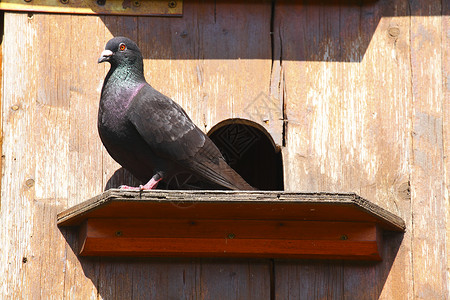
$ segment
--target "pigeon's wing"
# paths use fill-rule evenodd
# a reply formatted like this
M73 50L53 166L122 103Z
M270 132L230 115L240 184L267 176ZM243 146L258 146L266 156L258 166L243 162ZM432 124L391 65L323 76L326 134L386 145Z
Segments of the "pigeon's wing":
M156 154L160 157L173 161L196 174L217 184L233 189L253 189L226 163L217 147L191 120L182 108L176 103L166 96L160 93L147 84L135 96L130 105L128 112L129 119L141 136Z
M179 105L166 96L160 93L148 85L145 85L136 95L130 104L128 111L128 118L135 127L141 136L158 156L178 161L190 158L205 144L205 136L198 129Z

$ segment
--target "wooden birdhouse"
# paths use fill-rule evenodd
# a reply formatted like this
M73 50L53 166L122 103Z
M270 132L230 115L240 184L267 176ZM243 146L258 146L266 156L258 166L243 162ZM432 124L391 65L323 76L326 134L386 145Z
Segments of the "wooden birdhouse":
M449 160L449 53L450 7L446 1L430 0L324 1L258 0L245 1L173 0L1 0L1 69L2 167L0 209L0 294L6 299L333 299L447 299L449 294ZM102 145L96 129L101 86L110 66L96 62L107 41L115 36L127 36L138 44L144 57L144 74L149 84L181 105L197 126L214 141L229 164L259 191L190 190L189 177L170 178L153 191L126 191L117 189L121 184L136 185L142 184L113 160Z

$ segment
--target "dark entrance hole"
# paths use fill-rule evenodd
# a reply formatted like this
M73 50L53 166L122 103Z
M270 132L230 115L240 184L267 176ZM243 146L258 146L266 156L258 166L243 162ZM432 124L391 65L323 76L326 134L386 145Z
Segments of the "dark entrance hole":
M221 151L228 164L244 178L251 185L260 190L284 190L282 157L280 149L275 144L269 133L260 125L251 121L242 119L228 119L217 124L209 131L208 135Z

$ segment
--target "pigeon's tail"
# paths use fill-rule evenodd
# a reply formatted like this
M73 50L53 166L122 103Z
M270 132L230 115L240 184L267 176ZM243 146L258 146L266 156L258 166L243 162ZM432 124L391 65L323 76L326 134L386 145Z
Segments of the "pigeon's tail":
M219 181L223 184L222 185L227 187L233 190L258 190L249 184L233 169L223 160L221 159L219 163L219 168L220 168L222 172L220 177L224 178Z
M223 158L218 158L214 161L210 160L195 160L195 168L200 176L214 183L232 190L257 190L250 185L233 169L227 164Z

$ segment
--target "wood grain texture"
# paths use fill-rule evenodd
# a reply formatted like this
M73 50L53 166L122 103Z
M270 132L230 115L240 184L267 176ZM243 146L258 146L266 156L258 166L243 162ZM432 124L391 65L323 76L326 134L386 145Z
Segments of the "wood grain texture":
M183 1L178 0L173 8L169 7L168 2L156 0L157 1L139 1L135 2L111 1L105 1L101 6L98 2L79 0L75 0L64 2L49 0L39 0L31 2L32 1L3 0L0 4L0 10L7 11L19 11L32 12L68 14L95 15L130 15L153 16L182 16L183 6Z
M410 7L403 1L380 1L359 7L340 5L334 6L335 15L330 12L334 7L326 5L289 5L276 7L276 25L279 35L284 77L287 122L285 158L285 176L287 189L353 191L371 199L381 206L392 209L405 217L407 224L413 223L410 194L411 174L415 172L412 151L413 114L415 107L413 100L413 70L410 57L411 49L419 49L418 45L410 44L412 34L411 21L408 17ZM407 232L401 241L392 239L391 251L401 243L395 258L391 257L391 264L380 265L376 267L344 265L345 274L343 296L361 299L388 298L403 299L405 290L411 291L409 297L417 297L414 287L422 284L415 281L414 271L418 271L411 260L411 245L414 239L412 232ZM443 228L437 228L428 249L441 249L445 234ZM440 211L444 212L444 196L441 192L436 202L422 203L418 206L440 207ZM434 85L441 85L440 66L435 66L429 71L435 76ZM448 283L436 286L438 291L433 297L446 296ZM432 15L431 19L440 20L439 13L429 9L425 12L412 14ZM437 39L429 43L430 50L441 48L440 43ZM423 17L413 23L418 27L424 27L422 21L429 17ZM437 103L442 103L442 92L436 89ZM431 181L437 183L442 179L442 174L436 174ZM307 271L301 263L296 271L300 274ZM446 279L444 270L440 268L437 272ZM423 218L422 228L426 228L427 218ZM423 84L420 90L425 91L429 84ZM446 219L443 215L434 220L441 220ZM431 1L433 5L440 6L439 2ZM424 193L430 188L420 187ZM286 292L288 287L279 285ZM291 56L300 60L290 60ZM285 270L278 268L280 273Z
M70 67L69 104L67 108L69 112L68 131L60 134L67 135L68 141L68 174L67 183L59 182L59 184L64 185L68 192L67 205L74 205L93 193L98 193L102 191L105 184L103 178L102 149L96 128L98 103L104 69L95 65L98 55L94 49L102 48L107 39L104 35L104 26L100 19L86 16L68 17L62 16L64 21L70 24L70 41L66 41L70 46L69 50L71 59L64 62ZM61 232L65 239L65 257L64 297L68 299L74 299L78 297L93 298L98 295L95 279L99 271L98 261L94 260L88 261L80 261L75 251L68 245L77 243L79 239L68 230L64 228ZM50 16L42 15L43 22L51 22ZM73 34L77 31L83 32L85 34ZM87 40L86 36L95 37Z
M102 283L99 287L99 294L105 299L212 299L270 299L269 284L269 266L267 262L255 260L248 262L241 260L180 259L102 259L100 264ZM115 278L113 274L122 274ZM217 285L217 281L223 284Z
M292 5L287 1L276 4L274 27L274 45L275 57L281 57L285 93L284 97L286 122L286 146L283 150L285 190L325 191L341 191L340 130L340 90L342 75L339 71L341 65L337 62L339 54L339 11L339 6L311 5ZM343 299L344 268L342 262L326 263L318 263L303 261L291 261L287 263L274 262L275 296L280 299Z
M107 70L105 65L96 65L97 58L107 40L112 36L109 30L115 25L124 34L137 39L137 18L98 17L37 14L5 13L5 23L8 31L3 48L7 56L5 68L3 102L4 132L9 145L3 148L5 183L2 190L1 229L2 249L1 253L2 295L12 299L30 298L34 297L79 299L106 298L110 295L114 298L143 292L139 277L129 274L145 274L153 264L142 265L131 262L121 262L112 267L96 259L80 259L74 252L78 243L76 233L68 229L59 230L54 224L57 211L64 207L69 207L101 192L107 185L111 186L130 176L125 172L119 170L119 176L114 177L118 166L102 148L96 129L97 108L102 82ZM247 291L243 290L235 295L254 295L255 299L267 298L269 287L261 284L270 281L269 262L249 267L247 262L233 262L225 267L232 273L249 280L253 287ZM195 298L219 295L214 287L217 282L199 277L198 281L181 280L169 285L172 290L164 292L159 288L148 286L157 295L167 294L177 298L182 296ZM197 261L184 266L169 268L168 276L182 270L188 273L215 267L207 262ZM165 269L166 263L160 263L154 271L154 276ZM115 289L111 294L111 282L124 282ZM230 285L244 287L247 283L241 280ZM195 71L191 77L198 78Z
M361 28L362 44L367 43L368 47L361 59L361 64L345 64L345 73L356 80L349 84L343 83L343 96L344 102L342 114L344 132L342 142L345 151L341 154L343 165L343 189L357 191L363 195L371 195L374 202L404 217L408 227L411 223L411 202L409 193L411 140L410 131L411 103L410 80L404 80L412 75L409 69L409 21L404 16L409 11L404 1L380 1L374 5L361 8L361 11L347 16L346 23L349 19L358 20L357 15L362 15L361 19L352 27ZM409 262L410 240L409 230L403 237L403 242L395 237L384 243L385 260L375 268L371 266L354 266L346 264L344 273L349 275L345 283L344 295L364 299L400 299L404 297L404 290L413 290L412 267ZM349 37L344 33L343 49L348 53L354 46L345 42ZM365 32L374 32L370 41L365 41ZM345 26L345 31L351 31Z
M8 61L15 61L14 65L9 66L4 63L2 103L4 115L3 122L3 135L12 146L3 146L2 154L4 158L3 171L11 176L5 176L2 181L1 230L0 234L2 245L0 271L2 275L1 294L11 298L23 298L31 295L31 282L21 279L28 276L40 265L40 252L32 248L31 241L33 235L34 189L35 160L27 158L27 152L34 152L36 148L33 139L30 139L35 121L34 114L27 112L35 110L36 94L36 72L31 72L32 66L31 62L35 62L32 50L35 31L25 15L17 16L5 14L5 27L12 29L5 32L3 47L3 57L8 57ZM27 257L27 264L23 262L23 257Z
M446 224L445 184L444 165L443 107L444 101L442 70L442 18L437 16L425 16L431 12L437 13L442 11L441 2L429 1L411 1L411 13L415 15L411 20L411 42L412 94L413 109L412 120L412 164L411 187L413 220L412 237L412 254L415 297L422 299L435 298L440 298L450 294L450 286L448 270L446 263L449 254L445 240Z
M184 19L110 17L4 13L5 31L2 47L2 118L3 154L0 223L0 294L7 299L47 298L86 299L168 299L269 299L273 295L281 299L449 299L450 204L448 200L449 176L449 9L448 1L380 1L355 6L329 1L318 3L276 1L271 39L271 2L220 3L193 1L184 4ZM287 190L355 192L402 217L406 222L407 232L402 236L384 235L383 260L381 264L319 261L276 261L272 266L268 260L138 259L88 259L75 256L78 240L75 231L56 228L56 213L102 192L106 188L133 181L103 150L96 131L98 97L107 66L95 64L97 57L109 37L123 33L139 41L145 56L146 76L153 85L182 104L199 127L206 131L225 118L247 117L267 128L278 145L284 145L285 186ZM270 112L287 119L285 132L277 120L266 122L250 116L244 105L262 93L267 93L275 106Z
M0 147L2 146L3 138L3 131L2 126L3 122L2 120L3 116L1 102L3 90L3 69L2 65L3 59L3 44L4 24L4 13L0 13L0 39L1 37L0 46L0 82L2 85L2 87L0 87ZM3 156L0 160L0 170L2 170ZM0 210L1 208L1 194L0 196ZM1 185L1 177L3 176L0 176L0 187Z
M444 95L443 108L443 117L444 157L445 179L445 202L447 206L445 210L447 213L447 252L450 251L450 174L450 101L447 100L450 99L450 4L445 1L442 4L442 40L443 70L443 91ZM447 257L447 266L450 266L450 254Z

